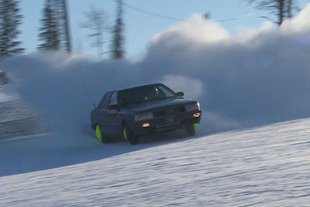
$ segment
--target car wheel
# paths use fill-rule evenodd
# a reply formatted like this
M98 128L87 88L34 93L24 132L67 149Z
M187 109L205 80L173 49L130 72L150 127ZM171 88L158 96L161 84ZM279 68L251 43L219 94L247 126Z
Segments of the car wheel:
M196 133L196 131L198 127L198 123L193 123L195 124L191 124L185 127L186 132L188 136L194 136Z
M133 131L132 131L128 125L129 124L125 124L123 128L123 137L127 140L129 144L134 145L139 144L139 137L135 135Z
M99 124L97 124L95 130L97 140L101 143L110 143L111 141L107 135L102 132L102 129Z

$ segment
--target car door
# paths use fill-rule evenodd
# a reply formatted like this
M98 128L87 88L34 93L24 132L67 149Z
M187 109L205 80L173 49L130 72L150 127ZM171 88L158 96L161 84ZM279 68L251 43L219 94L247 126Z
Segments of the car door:
M108 92L100 102L97 108L98 123L99 123L101 127L103 132L109 134L108 130L109 128L109 112L108 107L111 95L112 95L112 92Z
M120 111L118 107L116 109L115 106L118 105L118 96L117 92L113 92L110 98L110 100L108 106L108 111L107 109L109 122L108 125L109 129L109 134L116 136L120 136L119 135L121 131L121 123L122 121L120 115Z

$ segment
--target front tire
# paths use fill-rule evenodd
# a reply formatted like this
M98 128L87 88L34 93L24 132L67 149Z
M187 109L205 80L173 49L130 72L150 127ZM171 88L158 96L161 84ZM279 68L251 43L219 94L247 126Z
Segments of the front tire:
M139 143L140 141L138 136L136 136L132 130L128 125L127 123L126 123L123 128L123 136L125 139L126 140L127 140L129 144L134 145L140 144Z

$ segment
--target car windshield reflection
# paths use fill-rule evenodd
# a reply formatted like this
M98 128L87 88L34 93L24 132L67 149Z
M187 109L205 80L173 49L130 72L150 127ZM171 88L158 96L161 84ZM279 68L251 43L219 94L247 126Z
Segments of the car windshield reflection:
M166 99L173 98L177 97L177 95L174 91L167 87L161 84L157 84L155 85L151 85L127 89L119 91L118 96L118 101L120 106L122 107L126 107L152 101L161 101Z

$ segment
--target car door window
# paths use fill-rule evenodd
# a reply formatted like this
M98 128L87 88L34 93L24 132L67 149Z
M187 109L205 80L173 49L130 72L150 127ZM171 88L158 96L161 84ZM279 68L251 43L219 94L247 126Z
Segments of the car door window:
M111 92L108 92L102 99L99 104L98 107L100 109L106 109L108 106L109 101L111 96Z
M111 96L110 100L109 105L114 105L118 104L117 97L117 92L113 92L113 94Z
M108 108L109 104L110 96L111 98L112 93L110 92L107 96L104 101L103 106L104 109Z

